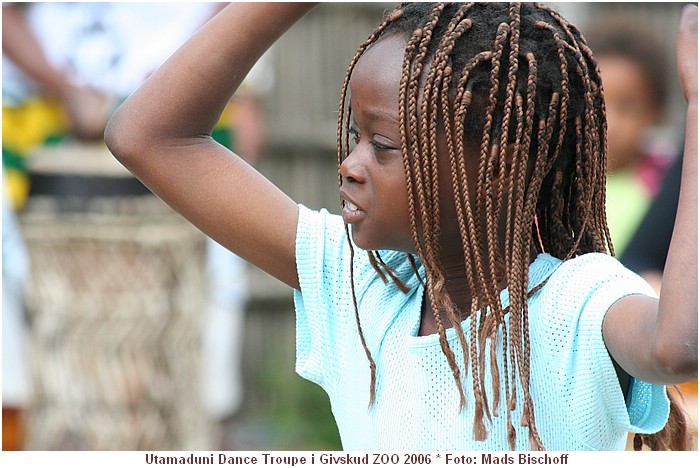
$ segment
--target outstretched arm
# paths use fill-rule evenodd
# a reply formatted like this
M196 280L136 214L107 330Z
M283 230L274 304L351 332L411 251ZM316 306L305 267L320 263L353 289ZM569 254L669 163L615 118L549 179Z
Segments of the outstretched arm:
M148 79L112 116L105 134L106 143L113 154L151 190L205 233L243 258L294 288L298 288L295 260L295 242L297 215L297 204L240 158L211 139L211 132L225 106L248 72L269 46L314 5L309 3L236 3L228 6L212 19Z
M677 37L678 55L678 68L682 87L687 103L684 153L679 201L673 234L664 271L659 300L647 299L640 296L630 296L619 301L609 310L604 323L604 336L607 347L615 361L631 375L647 381L669 384L689 381L697 378L698 343L697 339L698 305L697 249L698 243L698 178L698 117L697 6L686 6L683 12Z

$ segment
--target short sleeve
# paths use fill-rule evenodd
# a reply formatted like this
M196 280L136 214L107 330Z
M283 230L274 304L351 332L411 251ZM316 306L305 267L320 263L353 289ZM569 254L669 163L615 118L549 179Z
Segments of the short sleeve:
M637 433L650 434L660 431L665 425L668 419L670 408L670 403L666 391L665 386L652 384L632 378L630 382L629 401L628 406L629 422L628 431Z
M350 254L343 222L339 216L330 214L326 210L314 211L300 204L299 211L296 244L296 258L300 289L294 292L294 300L296 312L296 370L299 375L320 385L328 392L330 383L335 381L342 359L338 354L343 348L342 344L347 336L347 317L340 313L338 305L346 302L346 288L342 285L348 283Z
M602 326L605 315L614 302L625 296L634 294L655 295L650 286L638 276L624 267L614 258L604 254L588 254L565 262L554 272L542 292L543 310L553 312L540 314L534 320L545 321L532 328L540 331L533 339L533 362L543 362L539 371L546 373L552 382L565 396L567 416L579 438L587 445L596 448L611 445L610 435L624 431L655 433L664 426L668 417L669 405L664 386L651 384L634 379L626 405L613 363L603 340Z
M355 246L352 253L342 218L325 210L314 211L300 205L296 241L296 259L300 288L294 295L296 314L296 370L299 375L322 386L332 396L341 375L355 376L355 369L349 364L360 356L362 376L366 373L366 355L359 338L354 304L356 304L366 345L374 356L378 353L386 333L395 319L411 300L412 295L401 292L396 284L390 281L384 282L377 274L368 258L367 252ZM405 253L390 251L375 252L404 286L413 292L417 289L419 281ZM422 267L418 266L418 274L422 274Z

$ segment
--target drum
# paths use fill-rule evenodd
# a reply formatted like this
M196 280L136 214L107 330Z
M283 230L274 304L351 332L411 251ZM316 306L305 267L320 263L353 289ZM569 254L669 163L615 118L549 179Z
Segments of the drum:
M30 324L30 347L34 394L27 416L26 450L190 450L207 448L205 418L201 410L199 393L200 323L204 307L205 237L151 193L112 158L103 143L91 145L71 144L45 148L30 158L31 192L20 220L30 259L30 277L27 293L27 307Z

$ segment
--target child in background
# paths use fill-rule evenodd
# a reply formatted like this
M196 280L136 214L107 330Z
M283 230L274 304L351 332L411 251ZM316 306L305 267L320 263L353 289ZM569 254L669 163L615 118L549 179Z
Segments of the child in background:
M654 448L687 449L684 418L669 401L664 386L697 378L697 7L685 9L678 37L679 70L688 105L682 195L660 301L645 282L605 252L612 250L605 217L605 118L600 79L594 59L576 27L549 8L530 4L402 4L387 17L353 57L341 93L338 139L342 218L297 205L250 166L208 137L221 111L249 69L271 44L310 9L312 5L252 3L228 6L184 46L114 113L105 135L111 151L150 188L212 238L295 289L297 320L297 371L327 390L345 450L529 450L623 450L628 432L662 433L637 439Z
M666 55L659 38L641 19L618 13L609 13L596 18L585 31L589 46L597 60L604 89L608 130L608 169L606 189L608 224L616 253L619 257L623 252L657 192L661 181L677 152L673 144L660 138L659 131L667 101L668 78L672 76Z

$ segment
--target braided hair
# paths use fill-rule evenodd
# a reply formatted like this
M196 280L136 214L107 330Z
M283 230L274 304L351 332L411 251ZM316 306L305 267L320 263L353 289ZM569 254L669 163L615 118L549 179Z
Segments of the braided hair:
M350 108L347 99L350 77L361 55L384 35L402 34L406 41L398 103L403 163L406 176L411 231L417 256L425 270L424 286L434 314L442 348L453 374L463 408L466 404L464 378L446 336L447 326L455 328L463 353L463 370L472 374L475 413L473 436L480 441L487 437L485 422L497 410L501 388L505 393L509 445L515 449L515 430L511 418L516 406L516 382L520 382L524 395L520 424L528 428L531 449L545 449L537 431L530 391L530 345L528 329L528 299L545 284L529 289L528 269L539 249L564 260L589 252L614 252L605 216L606 124L601 79L590 49L578 29L549 7L528 3L439 4L420 3L400 4L361 45L351 61L342 87L338 125L338 165L349 153ZM468 310L459 310L445 289L445 274L440 261L440 191L454 198L468 286L474 293ZM351 279L356 322L371 370L370 406L375 400L376 366L363 336L350 265ZM445 138L451 178L448 187L438 184L438 138ZM393 280L403 291L407 289L376 252L368 252L370 262L383 281ZM493 401L488 402L484 375L487 353L491 364ZM478 173L475 181L467 175L468 158L477 158ZM509 307L502 306L499 293L505 283L509 296ZM469 330L463 330L462 319L471 314ZM503 353L503 369L496 366L498 352ZM416 274L418 270L413 255L407 254Z

